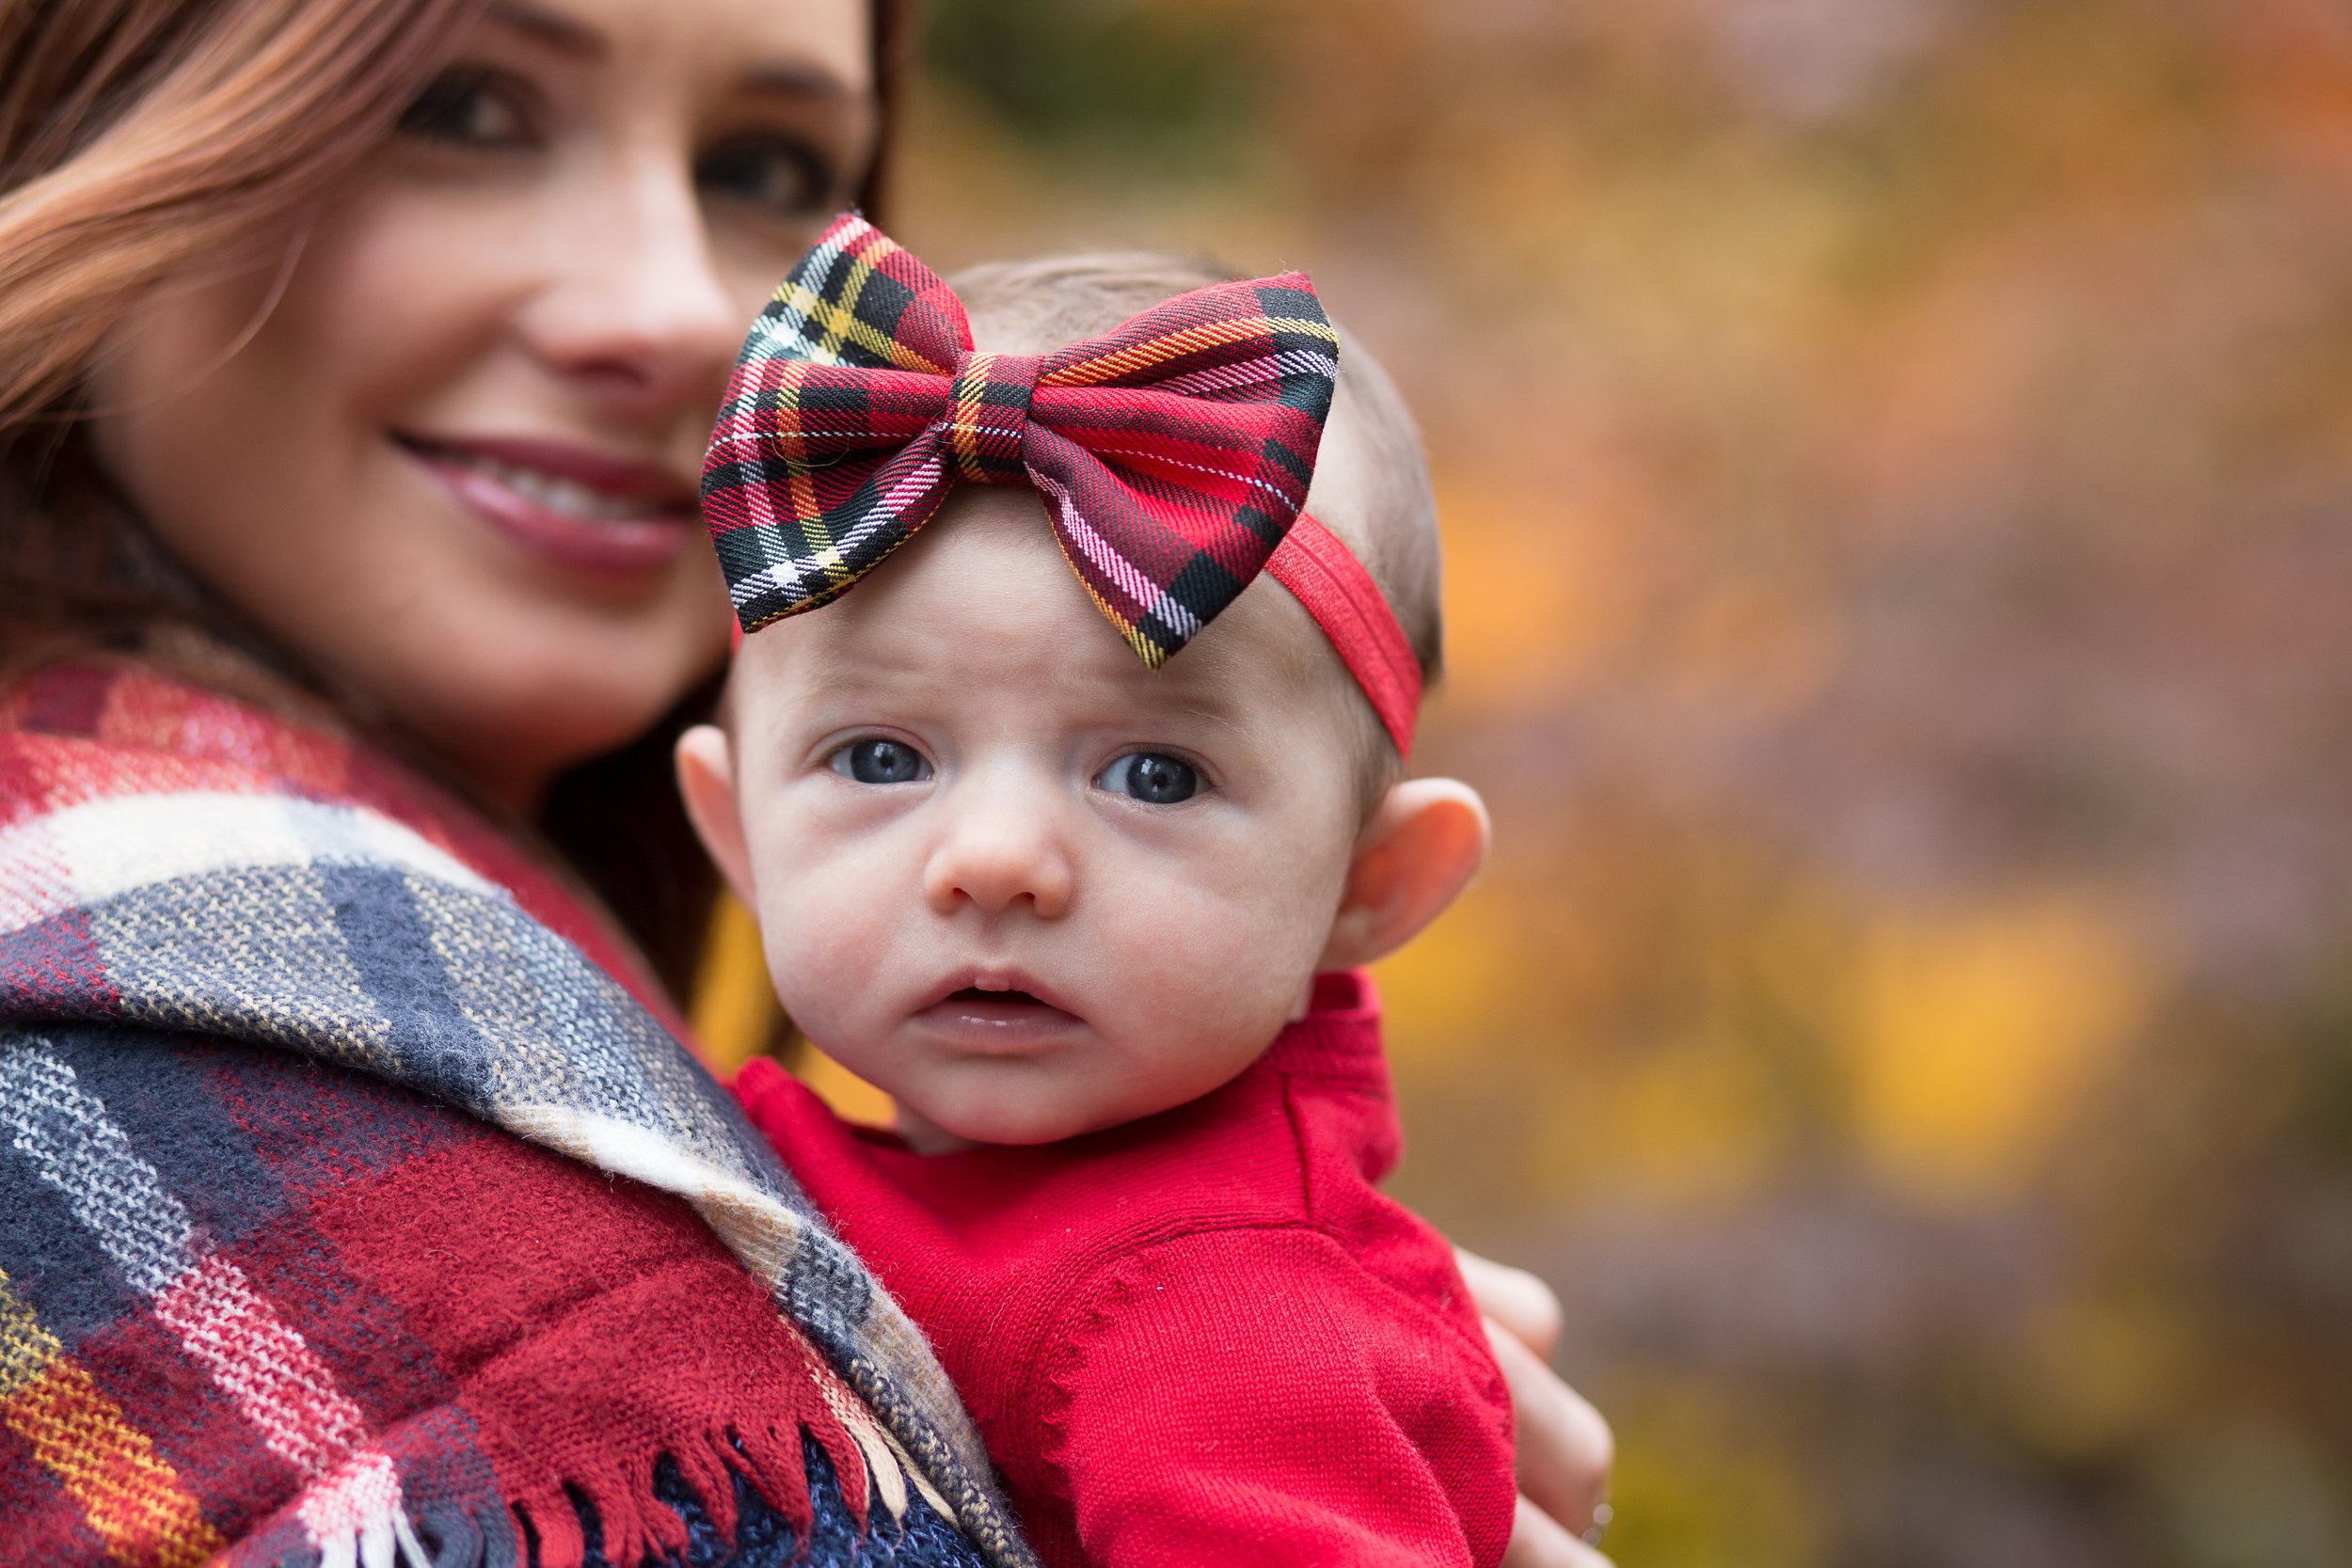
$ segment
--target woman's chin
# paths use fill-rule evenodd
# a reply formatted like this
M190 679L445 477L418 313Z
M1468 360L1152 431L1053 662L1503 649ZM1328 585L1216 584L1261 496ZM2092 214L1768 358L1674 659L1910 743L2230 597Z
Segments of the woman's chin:
M364 681L369 689L392 695L393 716L401 727L500 803L526 816L533 813L554 777L578 765L629 745L654 726L698 673L672 649L646 647L631 657L606 639L524 635L509 639L469 637L460 626L442 638L423 637L423 643L442 649L442 661L432 665L421 654L404 670L378 670Z

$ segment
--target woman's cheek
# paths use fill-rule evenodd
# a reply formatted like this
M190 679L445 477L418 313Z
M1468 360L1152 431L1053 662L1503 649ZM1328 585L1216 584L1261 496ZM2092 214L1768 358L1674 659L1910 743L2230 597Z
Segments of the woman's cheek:
M307 245L299 270L267 331L284 324L286 339L341 368L348 412L364 420L391 418L411 401L448 388L499 331L501 313L523 285L512 236L449 196L392 188L372 190L328 214Z

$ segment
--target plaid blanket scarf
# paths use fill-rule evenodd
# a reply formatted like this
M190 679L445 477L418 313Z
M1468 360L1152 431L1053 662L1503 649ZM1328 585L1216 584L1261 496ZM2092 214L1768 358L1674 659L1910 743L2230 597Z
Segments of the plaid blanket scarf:
M57 666L0 698L0 1563L471 1565L822 1562L1028 1563L976 1436L918 1333L822 1222L725 1094L682 1050L662 1003L585 907L485 823L383 757L305 724L139 671Z

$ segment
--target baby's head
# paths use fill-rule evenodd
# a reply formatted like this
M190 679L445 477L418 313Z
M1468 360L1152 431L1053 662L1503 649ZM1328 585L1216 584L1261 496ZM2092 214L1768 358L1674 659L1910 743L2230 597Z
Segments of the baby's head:
M1406 779L1396 746L1329 640L1292 594L1265 573L1157 671L1140 661L1070 569L1034 489L963 485L915 537L834 604L771 625L739 648L721 725L689 732L677 758L690 813L733 887L757 912L780 999L812 1041L898 1100L902 1128L918 1148L1046 1142L1124 1122L1196 1099L1239 1074L1304 1007L1315 974L1356 967L1401 945L1453 900L1484 858L1487 825L1476 795L1453 780ZM1428 479L1409 416L1377 364L1347 341L1306 509L1365 564L1429 676L1439 659L1438 547ZM980 351L1034 355L1111 329L1149 306L1225 276L1168 257L1112 256L980 268L955 280Z

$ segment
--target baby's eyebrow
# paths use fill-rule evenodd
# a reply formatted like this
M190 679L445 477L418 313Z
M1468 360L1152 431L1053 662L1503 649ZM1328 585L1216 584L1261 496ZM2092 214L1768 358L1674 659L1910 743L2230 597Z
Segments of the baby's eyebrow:
M940 673L941 657L936 649L905 647L898 639L887 635L852 637L831 642L819 640L798 651L792 660L792 679L805 689L826 690L863 689L912 681L935 681Z
M1172 693L1146 705L1157 713L1227 725L1236 722L1242 715L1242 705L1230 691L1218 689L1206 694Z
M1190 721L1225 729L1240 728L1248 719L1248 704L1237 684L1217 672L1189 672L1179 673L1165 666L1157 671L1135 670L1131 677L1120 681L1137 716Z

